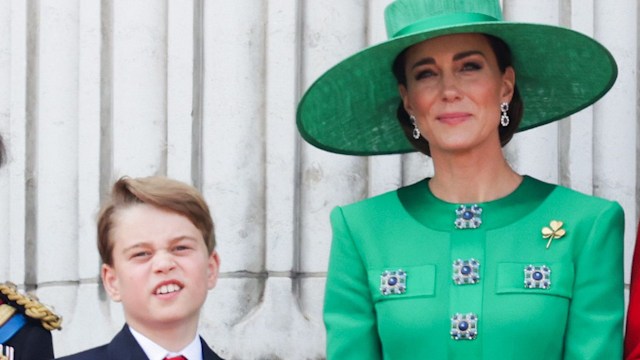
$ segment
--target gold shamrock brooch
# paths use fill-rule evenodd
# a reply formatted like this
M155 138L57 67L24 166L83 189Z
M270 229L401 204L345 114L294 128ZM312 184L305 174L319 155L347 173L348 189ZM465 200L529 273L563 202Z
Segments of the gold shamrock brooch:
M566 234L566 230L562 229L563 223L562 221L552 220L550 223L549 227L542 227L542 237L548 240L546 247L548 249L554 239L558 239L562 237Z

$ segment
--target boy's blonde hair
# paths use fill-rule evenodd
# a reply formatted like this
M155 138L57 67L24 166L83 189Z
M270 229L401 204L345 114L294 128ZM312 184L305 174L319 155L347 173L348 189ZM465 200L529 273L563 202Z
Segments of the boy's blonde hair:
M97 230L98 240L98 249L103 263L112 266L113 262L113 244L109 237L114 226L115 216L119 210L125 209L134 205L143 203L180 214L188 218L201 232L210 255L215 248L214 226L208 206L199 191L193 187L182 182L159 176L141 178L122 177L113 186L110 199L103 205L99 213Z

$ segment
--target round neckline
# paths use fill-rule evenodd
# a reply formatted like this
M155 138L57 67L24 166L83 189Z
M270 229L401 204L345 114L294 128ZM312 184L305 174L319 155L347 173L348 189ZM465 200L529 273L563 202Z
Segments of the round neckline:
M522 175L521 180L518 184L513 190L513 191L503 196L501 196L492 200L481 202L453 202L445 200L435 195L432 190L429 184L432 178L427 178L423 179L427 188L427 195L434 198L436 200L443 203L455 205L457 206L462 205L483 204L495 202L510 196L516 192L521 186L525 182L526 175Z
M398 198L409 215L426 227L436 230L447 231L475 231L489 230L502 227L517 221L531 212L541 204L549 193L553 190L555 186L524 175L522 181L514 191L503 197L491 201L474 203L451 203L438 198L432 193L428 185L429 177L414 184L398 190ZM456 229L454 223L457 217L455 211L461 205L469 206L476 205L482 207L482 224L477 229Z

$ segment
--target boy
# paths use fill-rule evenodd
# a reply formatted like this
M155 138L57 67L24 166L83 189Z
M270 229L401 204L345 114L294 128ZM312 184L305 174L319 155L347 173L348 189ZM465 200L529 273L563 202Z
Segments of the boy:
M183 183L162 177L122 178L114 184L110 200L102 207L98 221L98 248L102 261L101 275L104 286L113 301L122 302L126 323L121 331L108 344L62 358L67 360L96 359L144 359L159 360L166 359L211 360L220 359L197 333L200 310L206 298L208 290L215 286L219 267L219 258L215 248L213 224L207 204L196 189Z

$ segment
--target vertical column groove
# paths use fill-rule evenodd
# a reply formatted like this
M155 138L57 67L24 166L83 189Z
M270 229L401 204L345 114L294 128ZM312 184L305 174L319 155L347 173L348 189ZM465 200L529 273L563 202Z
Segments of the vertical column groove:
M38 106L39 56L39 30L40 16L39 12L40 0L30 0L27 5L27 49L26 112L25 134L26 138L25 145L25 176L25 245L24 250L25 260L24 264L25 268L25 285L27 290L34 290L37 286L37 233L38 225L37 221L38 207L38 176L37 172L38 164L38 124L39 110Z
M301 252L301 219L300 215L302 210L301 199L302 160L301 139L299 135L296 135L295 145L294 170L294 188L293 215L294 213L292 232L293 230L293 272L300 272ZM305 12L307 2L304 1L300 2L296 2L296 19L295 44L296 48L295 63L296 78L295 85L295 95L296 105L302 96L303 79L304 57L303 48L304 32L303 19ZM299 290L301 286L299 278L295 278L292 285L295 297L299 302Z
M203 83L205 76L204 71L204 21L203 17L204 11L204 0L194 0L193 42L193 70L192 131L192 143L191 172L192 184L202 192L203 181L202 166L202 155L203 101Z
M109 193L112 180L113 168L113 155L112 151L113 147L113 97L112 93L113 87L113 0L101 0L101 7L102 18L101 29L102 42L101 47L100 87L100 130L101 134L100 139L100 194L102 198Z
M113 99L112 91L113 85L113 0L101 0L101 22L100 26L102 42L100 52L101 63L100 72L100 145L99 154L100 158L99 175L99 193L100 199L104 199L107 194L109 193L113 174L113 113L112 109ZM98 275L98 297L104 305L109 299L102 285L101 277ZM97 273L100 274L100 264L98 264Z

